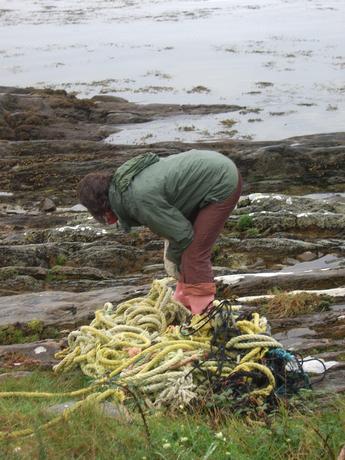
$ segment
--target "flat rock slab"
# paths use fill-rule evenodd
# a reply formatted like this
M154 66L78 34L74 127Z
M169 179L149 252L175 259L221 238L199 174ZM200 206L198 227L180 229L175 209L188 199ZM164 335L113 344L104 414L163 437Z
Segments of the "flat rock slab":
M47 291L43 292L0 297L0 327L10 325L25 324L32 320L38 320L43 322L45 326L64 327L76 327L81 324L88 322L93 318L95 310L102 308L105 302L110 302L116 304L133 297L144 295L148 292L148 287L136 288L132 286L122 286L80 293L67 292L61 291Z
M327 268L299 271L289 271L253 273L221 276L215 279L230 287L232 292L237 295L248 295L249 292L253 295L260 294L265 294L270 289L274 288L289 289L312 289L317 287L319 289L334 288L343 286L345 282L345 268L336 268L334 269Z
M97 405L102 414L115 419L122 423L131 423L131 417L127 409L123 405L111 403L106 401ZM51 416L57 416L63 413L67 409L71 409L79 401L74 400L66 402L55 404L45 409L45 413Z
M31 371L16 371L12 372L8 372L1 374L0 375L0 382L2 382L9 379L19 379L27 377L28 377L33 374L32 373Z
M345 252L344 241L339 239L319 239L315 241L305 241L294 238L288 238L280 236L279 238L246 238L242 239L220 235L220 241L223 246L230 250L240 252L256 253L262 255L284 255L295 256L308 251L312 251L316 253L321 252Z
M337 367L328 369L325 375L324 379L313 385L313 389L327 392L328 394L341 393L345 393L345 368L335 368Z
M332 288L334 289L314 290L298 290L287 292L293 295L302 293L306 293L313 294L321 296L327 296L331 297L335 300L340 301L345 301L345 288ZM272 294L264 294L266 295L255 296L251 296L241 297L237 298L237 302L241 303L252 304L250 303L256 304L261 301L265 301L271 299L276 296Z
M318 312L286 318L280 318L269 320L274 330L285 331L295 328L307 327L320 330L320 336L326 333L326 329L338 327L337 326L345 323L345 304L343 303L332 305L328 311ZM345 334L342 338L341 339L345 338Z
M0 346L0 366L2 361L8 361L9 357L12 356L11 361L11 366L19 366L29 364L37 364L37 365L50 367L58 362L57 361L54 356L61 348L60 342L52 340L44 340L36 342L18 344L6 345Z

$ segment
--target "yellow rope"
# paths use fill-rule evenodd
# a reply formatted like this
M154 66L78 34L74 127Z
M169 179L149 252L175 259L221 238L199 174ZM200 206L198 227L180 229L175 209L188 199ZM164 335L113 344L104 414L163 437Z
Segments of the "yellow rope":
M86 399L77 402L72 406L65 409L60 415L41 425L39 429L46 429L56 425L61 421L67 419L73 412L90 403L99 403L111 397L120 402L124 401L124 394L121 390L115 389L108 389L101 393L93 393L85 398ZM7 393L1 393L0 397L16 396L17 397L29 397L27 398L38 397L47 398L61 396L75 396L77 392L65 393L39 393L17 392L9 392ZM18 430L10 432L6 432L4 431L0 432L0 440L5 439L9 440L32 435L35 429L29 428L28 429Z
M263 373L267 378L269 383L266 388L254 390L250 393L252 396L269 396L273 390L275 386L275 379L272 373L268 367L263 365L259 363L250 362L240 364L234 368L231 374L234 374L238 372L243 371L249 372L253 370L257 370Z
M125 396L123 392L109 388L104 390L103 386L118 382L121 386L138 388L152 405L173 403L180 399L186 404L196 396L197 388L190 373L193 361L200 360L209 372L217 372L217 366L211 361L204 361L210 349L211 330L217 323L217 318L207 324L195 334L188 337L181 335L179 326L172 326L186 322L190 315L186 308L172 298L172 290L168 285L169 279L154 281L148 295L123 302L115 308L111 303L106 303L102 310L96 311L94 320L90 324L70 333L68 340L68 348L55 355L61 360L54 368L54 372L64 372L79 366L83 373L96 379L91 386L70 392L58 393L36 392L0 392L0 398L20 397L31 398L86 397L71 408L66 409L61 415L44 424L41 428L47 428L66 418L74 411L88 401L102 401L112 396L121 402ZM274 339L266 334L266 321L255 312L250 320L236 321L236 326L242 334L232 338L226 345L227 350L234 351L234 362L239 349L248 351L233 368L228 364L224 367L222 375L227 376L237 372L255 370L264 374L267 378L268 383L266 388L255 390L250 394L257 396L266 396L271 393L275 385L274 377L269 369L259 362L269 348L282 346ZM33 433L31 428L10 433L0 432L0 439L24 436ZM196 316L191 319L191 326L195 325L201 317Z

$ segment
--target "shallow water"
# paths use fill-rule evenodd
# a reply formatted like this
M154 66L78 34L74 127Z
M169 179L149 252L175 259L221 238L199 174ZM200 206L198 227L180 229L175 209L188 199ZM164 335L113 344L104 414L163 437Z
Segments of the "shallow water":
M300 262L292 266L287 267L281 270L281 273L290 272L288 273L310 272L313 270L317 270L321 269L326 270L334 269L343 267L345 263L345 259L336 255L332 254L328 254L326 255L311 261L305 262Z
M256 139L276 139L303 134L344 130L345 94L345 2L341 0L141 0L59 0L0 0L0 36L1 84L15 86L49 86L78 91L81 96L90 96L99 93L119 95L136 102L203 103L223 103L243 105L262 110L256 113L180 119L132 127L112 139L116 142L141 142L146 135L151 140L234 138L251 136ZM225 129L221 121L229 117L237 123L230 129ZM192 130L178 129L182 126L194 125Z

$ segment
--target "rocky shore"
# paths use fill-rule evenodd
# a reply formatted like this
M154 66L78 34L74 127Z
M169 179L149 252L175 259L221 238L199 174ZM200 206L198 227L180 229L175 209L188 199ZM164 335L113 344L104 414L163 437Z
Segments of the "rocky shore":
M136 228L129 234L97 224L78 203L75 190L79 179L89 172L101 169L115 168L131 157L149 151L165 156L194 148L205 148L219 151L231 157L238 165L245 180L244 195L214 249L213 262L220 289L242 297L265 295L280 290L326 290L329 311L316 312L289 318L272 318L273 330L284 344L301 352L338 361L330 370L322 385L335 391L345 391L345 292L335 289L345 287L345 133L322 134L292 138L277 142L225 141L189 144L178 142L168 142L149 145L113 145L104 141L108 135L133 123L142 123L179 114L210 114L251 109L245 107L222 105L174 105L160 104L138 105L117 97L99 96L85 101L61 91L0 87L0 368L23 362L27 359L49 364L68 331L81 324L89 322L94 310L106 301L117 302L146 291L152 279L164 276L162 261L162 240L145 228Z

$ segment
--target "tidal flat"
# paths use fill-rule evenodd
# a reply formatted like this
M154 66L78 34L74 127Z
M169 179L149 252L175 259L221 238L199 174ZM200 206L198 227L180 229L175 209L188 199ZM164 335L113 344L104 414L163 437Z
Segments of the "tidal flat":
M274 140L300 135L342 131L344 124L345 96L345 35L342 30L345 20L345 3L341 0L312 1L302 0L226 0L156 0L83 1L65 0L57 2L50 0L0 0L0 35L1 85L60 88L75 92L80 97L91 97L97 94L121 96L135 103L224 104L244 106L252 110L214 116L180 117L168 119L163 123L139 124L127 127L113 136L110 142L134 144L138 143L177 140L190 142L199 140L234 139ZM231 117L236 123L233 128L227 129L223 122Z

